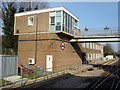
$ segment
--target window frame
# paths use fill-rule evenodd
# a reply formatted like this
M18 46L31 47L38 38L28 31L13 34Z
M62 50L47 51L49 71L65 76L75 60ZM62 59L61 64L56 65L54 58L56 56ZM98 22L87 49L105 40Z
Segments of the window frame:
M50 18L50 25L55 25L55 16L53 16L51 17ZM52 23L52 18L54 17L54 23Z
M28 19L28 26L33 26L34 25L34 16L29 16ZM32 22L32 24L30 18L32 18L33 19Z

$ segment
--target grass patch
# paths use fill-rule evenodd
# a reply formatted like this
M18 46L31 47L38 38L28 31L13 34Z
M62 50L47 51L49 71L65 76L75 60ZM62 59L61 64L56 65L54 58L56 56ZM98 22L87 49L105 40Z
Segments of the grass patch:
M3 79L0 79L0 85L2 85L6 83L7 84L12 82L8 81L7 81Z
M35 73L30 73L22 75L22 78L35 78L33 77L37 78L41 76L42 76L42 75Z

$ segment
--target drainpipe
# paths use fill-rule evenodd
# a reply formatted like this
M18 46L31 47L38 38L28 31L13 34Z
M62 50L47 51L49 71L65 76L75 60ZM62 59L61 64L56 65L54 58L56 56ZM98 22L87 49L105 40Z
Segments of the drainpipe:
M35 47L35 65L37 61L37 41L38 37L37 39L38 26L38 15L36 13L36 33L35 40L36 38Z

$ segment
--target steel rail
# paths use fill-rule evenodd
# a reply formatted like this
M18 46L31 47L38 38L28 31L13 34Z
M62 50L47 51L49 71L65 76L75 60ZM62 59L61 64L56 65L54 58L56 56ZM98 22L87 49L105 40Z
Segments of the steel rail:
M120 80L119 80L117 85L116 86L115 90L119 87L120 87Z
M108 75L105 79L96 86L95 89L92 90L95 90L96 89L101 85L108 79L109 79L112 74L116 73L119 69L116 70L112 73Z
M111 89L112 90L115 84L117 77L114 78L116 79L114 79L112 84ZM117 73L118 75L118 72Z
M108 72L112 72L109 70L112 70L114 68L115 69L116 62L114 65L112 62L114 61L110 62L112 61L106 63L103 65L111 64L112 63L112 68L111 66L109 67L110 66L106 67L109 69L105 72L104 72L101 78L97 80L97 82L93 84L90 88L91 88L91 90L95 88L95 86L101 82L103 79L104 81L104 77ZM117 61L118 61L118 60L117 59Z
M100 88L103 88L104 87L104 88L109 88L110 90L113 90L116 87L116 84L117 84L118 80L116 76L115 79L112 80L107 80L106 83L103 83L100 87ZM120 69L118 69L118 71L114 75L117 76ZM112 78L109 78L109 79L112 79ZM112 84L112 87L111 87L111 84ZM107 83L108 85L106 85ZM113 77L114 78L114 77ZM108 83L107 82L108 82ZM108 83L109 83L109 84Z
M102 77L90 88L94 88L94 86L98 84L103 78L107 72L108 72L112 69L113 69L114 66L110 66L109 68L108 66L108 71L103 74ZM106 65L112 63L114 61L111 61L109 62L103 64Z
M105 72L102 76L91 88L94 88L99 82L100 84L100 82L104 77L104 75L112 69L113 69L113 66L109 68L107 72Z
M114 88L116 88L117 83L116 85L117 82L118 84L118 77L117 77L119 74L120 68L119 71L115 74L117 75L113 81L111 88L111 90Z
M112 78L110 77L106 80L105 81L100 87L100 88L104 88L102 87L107 88L111 89L110 85L111 84L111 80L108 80ZM112 89L114 89L116 85L118 79L117 79L113 82L114 84L112 85L114 85ZM118 71L114 73L114 76L116 74L117 76L120 69L117 69ZM111 73L112 76L113 73ZM108 85L106 85L107 83ZM110 75L111 74L109 74L109 75ZM107 77L106 76L106 78L107 78ZM109 84L108 84L108 83L109 83Z

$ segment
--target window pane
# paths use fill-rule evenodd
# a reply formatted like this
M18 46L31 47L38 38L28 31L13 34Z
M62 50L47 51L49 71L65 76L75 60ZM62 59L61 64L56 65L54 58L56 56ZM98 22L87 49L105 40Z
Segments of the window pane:
M69 27L68 29L68 33L70 33Z
M72 17L70 15L70 23L71 23L70 27L72 30Z
M61 30L61 26L56 26L56 31L60 31Z
M92 43L90 43L90 49L92 49Z
M67 21L68 17L67 19L67 13L66 15L65 19L66 17L65 25L67 28Z
M57 11L56 14L56 16L61 16L61 11Z
M67 32L67 27L65 27L65 32Z
M68 33L68 29L67 27L67 31Z
M50 25L49 31L55 31L55 25Z
M65 17L64 16L65 12L63 10L63 26L65 22Z
M28 16L28 25L33 25L34 18L32 17L34 16L30 16L29 18Z
M86 48L89 48L89 43L86 43Z
M62 30L64 31L64 25Z
M82 47L85 47L85 43L82 43Z
M75 19L75 24L77 27L77 21Z
M60 22L57 22L57 25L60 25Z
M55 14L55 11L51 11L53 12L50 12L50 16L55 16L56 12Z
M51 17L51 23L55 23L55 17Z
M56 23L57 25L61 25L61 17L56 17Z
M70 15L68 15L68 28L70 28Z
M61 21L61 17L56 17L56 21L59 22Z

